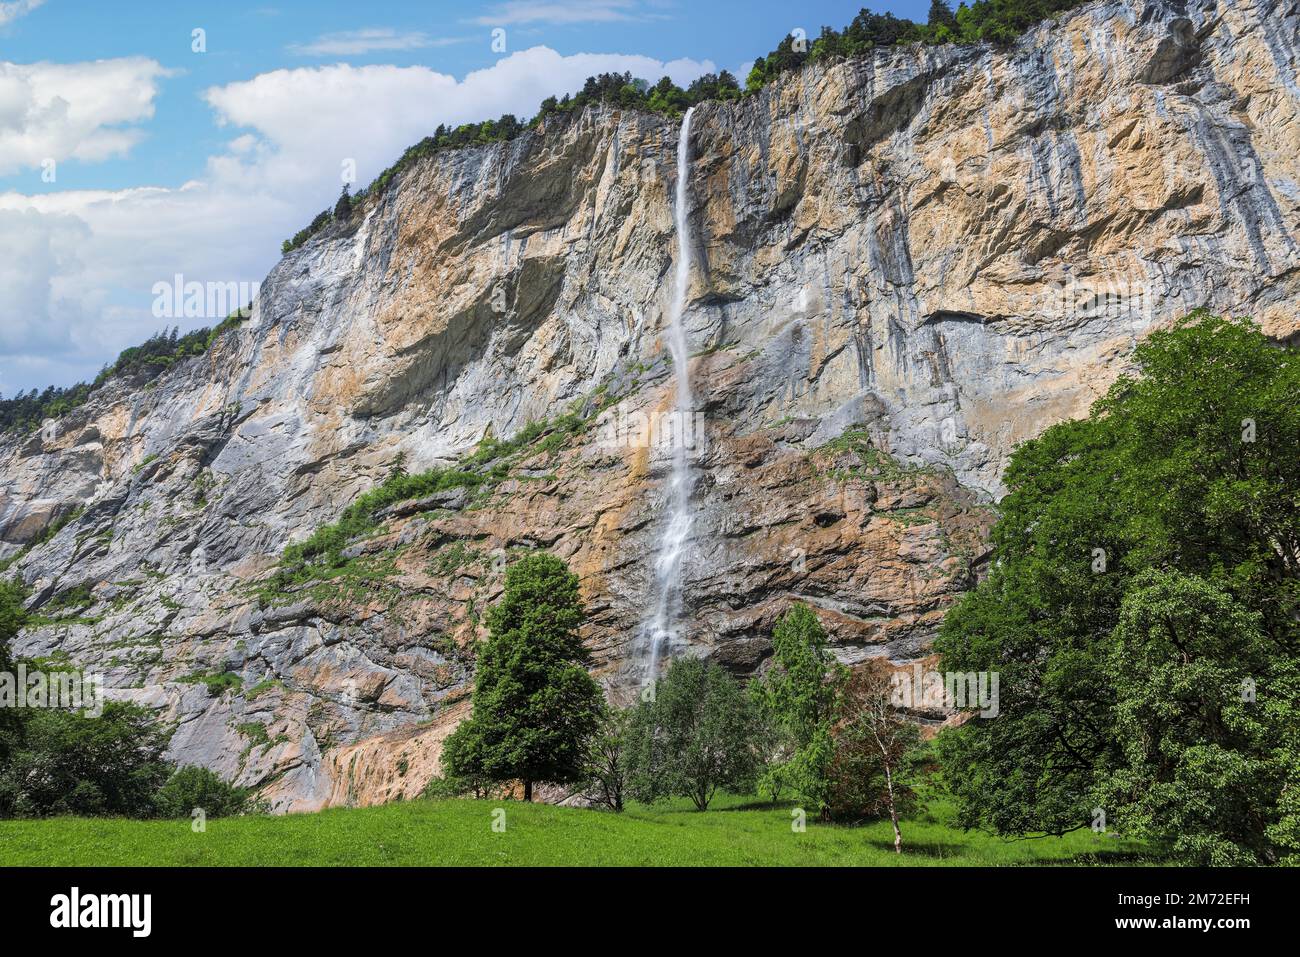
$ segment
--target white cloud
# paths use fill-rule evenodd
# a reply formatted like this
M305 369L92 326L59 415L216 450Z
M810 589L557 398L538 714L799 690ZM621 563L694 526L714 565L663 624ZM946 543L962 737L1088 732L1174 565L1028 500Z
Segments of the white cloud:
M226 150L210 159L203 178L179 188L139 188L116 191L66 191L30 196L12 192L0 195L0 279L0 301L7 304L0 334L0 389L8 396L15 389L90 377L121 349L141 341L165 324L151 314L152 285L182 273L187 281L257 282L277 260L281 240L298 230L338 195L342 160L355 159L360 186L367 183L440 123L453 125L512 113L530 117L543 97L577 91L587 76L602 72L627 72L653 80L666 74L683 86L717 67L710 61L675 60L667 63L636 55L594 54L561 55L546 47L538 47L513 54L460 79L422 67L332 65L276 71L205 91L218 123L232 131ZM0 143L4 136L4 99L0 96Z
M45 0L14 0L14 2L6 2L0 3L0 28L34 10L43 4Z
M634 0L509 0L484 15L475 18L470 22L494 26L536 23L562 24L629 21L637 19Z
M469 38L459 37L431 38L424 32L399 32L390 28L370 28L359 30L324 34L307 44L292 44L288 48L291 53L308 56L348 56L380 51L398 51L447 46L465 42Z
M92 162L126 154L142 134L132 126L153 117L158 80L170 73L153 59L132 57L74 64L17 64L0 61L0 175L40 166L47 160L75 159Z
M582 54L563 56L548 47L536 47L507 56L490 67L469 73L463 80L423 67L336 65L269 72L247 81L209 89L204 96L217 112L219 124L255 130L262 142L252 150L245 140L239 149L214 158L209 168L216 180L246 184L257 182L281 193L306 183L320 206L337 190L343 160L355 161L360 185L370 182L408 146L430 133L440 123L455 125L513 113L523 119L532 115L545 95L577 91L587 76L603 72L630 72L653 81L666 74L682 85L716 68L711 61L678 60L667 63L636 55Z

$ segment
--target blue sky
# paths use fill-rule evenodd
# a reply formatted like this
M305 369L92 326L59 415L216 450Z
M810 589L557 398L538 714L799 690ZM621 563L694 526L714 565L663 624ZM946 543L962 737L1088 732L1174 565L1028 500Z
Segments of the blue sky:
M682 83L708 70L740 70L796 27L814 37L822 25L844 26L861 5L830 0L723 2L679 0L507 0L503 2L148 2L108 3L97 0L0 0L0 394L89 378L121 349L172 323L184 329L213 323L212 317L158 317L153 286L159 281L258 282L279 257L278 244L334 199L344 161L354 163L362 185L440 122L457 123L513 112L526 118L546 94L572 91L590 73L619 68L654 79L666 72ZM929 0L888 0L871 8L924 20ZM505 51L493 50L493 29L504 29ZM194 52L194 30L202 30L203 52Z

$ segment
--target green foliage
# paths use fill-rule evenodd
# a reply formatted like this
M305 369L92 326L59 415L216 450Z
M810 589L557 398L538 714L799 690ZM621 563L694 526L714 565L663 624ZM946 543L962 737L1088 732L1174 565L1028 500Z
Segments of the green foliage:
M444 742L440 759L445 773L430 779L422 793L424 797L433 799L468 797L479 799L495 796L504 790L500 783L488 774L484 769L482 742L478 727L471 721L464 721Z
M1249 320L1227 321L1198 312L1170 330L1153 333L1135 352L1140 374L1121 378L1083 421L1062 423L1016 450L1004 479L1008 489L993 536L994 561L988 578L948 613L937 644L946 671L1000 671L1000 716L971 722L940 737L946 778L961 802L962 823L1005 834L1060 833L1089 824L1100 793L1114 805L1102 809L1143 832L1173 836L1150 818L1155 807L1197 784L1220 789L1212 801L1248 811L1252 836L1239 847L1260 860L1277 853L1261 835L1285 834L1282 783L1266 769L1295 748L1279 725L1260 731L1209 682L1234 680L1240 667L1248 669L1261 690L1256 721L1268 725L1292 715L1293 677L1300 636L1300 365L1294 351L1273 346ZM1223 859L1224 822L1212 823L1213 808L1186 808L1172 853L1190 860ZM1179 593L1197 604L1167 622L1178 642L1195 642L1188 659L1152 638L1149 622ZM1135 714L1177 713L1179 708L1201 713L1186 722L1187 739L1139 729ZM1206 614L1244 625L1248 613L1251 629L1235 636L1207 626ZM1151 680L1141 688L1119 678L1115 655ZM1157 762L1134 737L1148 733L1166 749ZM1174 699L1180 681L1206 697ZM1144 577L1153 568L1167 577Z
M605 710L596 733L590 737L587 745L586 766L589 778L587 792L599 803L617 813L623 811L629 790L629 763L630 733L632 726L632 709L611 708Z
M720 789L745 794L754 788L761 762L756 748L758 720L753 703L737 681L714 662L691 658L674 660L663 677L656 683L654 698L638 705L630 721L628 754L630 793L638 800L649 804L671 796L688 797L697 810L705 811Z
M463 466L469 468L479 468L503 459L531 446L542 438L541 451L553 451L560 447L569 436L580 434L586 430L587 421L575 413L567 413L552 420L530 421L509 439L500 440L490 437L484 438L475 451L462 461Z
M345 222L350 219L352 212L352 200L349 194L347 185L344 184L339 198L336 203L333 213L333 217L337 221Z
M829 772L829 802L831 816L839 820L853 821L889 815L894 825L896 851L901 853L902 837L898 827L899 818L911 811L916 803L915 786L920 782L919 728L899 711L894 702L890 667L876 660L856 670L843 683L833 735L833 758Z
M317 529L306 541L286 547L281 563L289 574L309 562L319 560L336 568L345 562L341 551L349 542L378 528L376 512L390 505L457 488L474 488L484 480L475 473L449 469L435 469L412 476L397 469L380 485L358 497L342 514L336 523Z
M1295 658L1281 674L1272 666L1279 649L1260 631L1260 616L1241 607L1227 592L1198 576L1153 570L1137 575L1123 601L1104 673L1115 691L1114 722L1123 758L1099 780L1097 804L1107 811L1107 826L1169 850L1175 859L1203 866L1251 865L1276 862L1279 855L1271 829L1278 823L1277 805L1288 778L1296 770L1287 743L1300 723L1300 687L1296 682ZM1275 706L1267 711L1259 699Z
M11 656L10 644L24 626L28 617L24 607L27 596L27 590L20 580L16 578L12 580L0 579L0 673L13 673L15 664ZM4 767L13 748L21 725L21 715L17 708L0 708L0 768ZM4 798L0 794L0 803Z
M59 709L34 709L24 717L20 738L0 773L0 816L99 815L148 815L152 811L155 794L170 775L171 767L162 757L171 733L159 725L150 711L133 704L109 701L104 704L102 716L94 718Z
M200 683L205 685L209 695L213 697L219 697L228 691L237 691L242 687L243 679L233 672L213 673L197 672L179 679L178 683Z
M568 783L584 779L587 740L596 731L604 705L601 691L587 671L591 658L578 633L584 614L577 578L560 559L540 551L526 556L507 569L503 598L487 612L490 637L478 657L473 698L473 715L449 737L442 759L449 775L466 779L481 775L495 781L522 781L526 800L530 800L533 782Z
M249 805L249 792L225 781L209 769L197 766L185 766L176 770L159 791L155 799L156 813L163 818L190 818L195 809L201 809L207 818L229 817L243 813Z
M247 722L236 725L235 730L248 739L253 747L263 746L269 744L271 739L265 724L260 722Z
M245 700L251 702L255 700L262 695L278 688L284 688L283 682L278 679L264 679L256 684L245 693Z
M791 788L805 806L825 816L830 812L829 772L833 756L832 726L836 719L837 689L845 673L829 652L826 633L815 613L805 604L796 604L781 618L773 632L773 659L770 669L751 689L760 717L772 735L765 745L765 765L760 787L777 799L784 788Z
M916 43L930 44L987 42L1009 44L1043 19L1082 5L1085 0L977 0L969 6L962 4L955 14L945 0L932 0L927 23L921 24L888 13L877 14L864 7L848 26L841 30L823 26L817 39L800 44L794 36L786 36L768 55L757 58L746 80L746 90L754 93L784 73L802 68L806 63L865 55L875 50Z

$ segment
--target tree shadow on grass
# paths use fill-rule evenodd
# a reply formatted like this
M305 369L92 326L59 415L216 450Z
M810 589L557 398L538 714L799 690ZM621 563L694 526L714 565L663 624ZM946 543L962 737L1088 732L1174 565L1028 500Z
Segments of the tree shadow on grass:
M1146 864L1153 863L1150 854L1139 850L1115 848L1084 851L1048 858L1029 858L999 862L997 866L1061 867L1066 866L1116 866ZM985 849L972 846L968 844L936 842L923 840L908 841L905 833L901 857L905 859L909 856L921 858L937 859L976 858L988 855ZM878 850L889 853L895 852L892 839L869 839L865 843ZM1005 842L1002 846L1011 846L1014 842Z
M725 812L738 811L771 811L792 809L798 806L796 802L790 801L779 801L775 803L762 799L729 806L710 806L709 811Z
M909 843L905 835L900 859L904 860L910 856L937 859L948 859L969 856L971 849L968 845L933 842L921 842ZM892 854L895 850L892 840L883 840L868 839L866 843L873 848Z

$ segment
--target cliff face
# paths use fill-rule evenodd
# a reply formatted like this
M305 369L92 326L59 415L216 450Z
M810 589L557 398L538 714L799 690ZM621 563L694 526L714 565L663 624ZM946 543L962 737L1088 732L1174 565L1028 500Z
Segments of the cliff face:
M408 171L346 231L331 231L286 257L267 278L250 322L145 391L112 384L55 428L0 444L0 555L14 555L52 526L58 533L23 552L15 567L33 588L36 619L14 648L20 655L60 655L104 673L113 693L155 706L179 723L172 756L257 786L280 811L414 795L436 769L439 742L464 713L481 610L499 595L503 567L518 548L547 547L581 574L600 678L624 697L647 603L669 454L637 434L673 407L673 377L662 336L671 287L676 121L603 109L552 123L511 143L440 154ZM1293 335L1300 282L1300 3L1115 1L1042 25L1010 51L953 47L884 51L872 59L809 68L738 104L704 104L693 117L690 187L694 268L685 316L704 437L693 451L695 524L683 571L689 632L674 653L708 654L747 674L765 659L772 620L795 598L816 606L845 660L921 657L946 607L977 575L1001 471L1014 444L1086 409L1117 375L1142 334L1199 306L1256 317L1272 335ZM285 544L303 539L401 462L411 472L454 463L481 442L563 414L583 427L543 435L502 459L484 484L393 507L376 535L354 544L348 565L302 585L279 588L265 581ZM182 678L226 673L243 680L233 691Z

